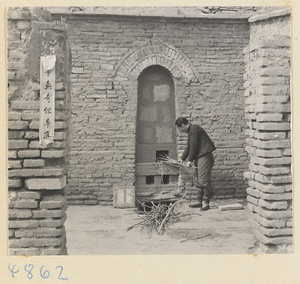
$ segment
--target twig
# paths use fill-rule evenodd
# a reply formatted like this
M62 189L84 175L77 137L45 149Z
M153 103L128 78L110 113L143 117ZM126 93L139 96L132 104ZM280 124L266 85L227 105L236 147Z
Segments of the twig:
M158 233L161 234L161 231L163 226L171 212L177 201L176 202L175 201L169 209L168 209L167 213L160 226L158 230Z
M195 238L191 239L182 240L181 243L188 241L191 241L204 238L211 235L212 234L209 234Z

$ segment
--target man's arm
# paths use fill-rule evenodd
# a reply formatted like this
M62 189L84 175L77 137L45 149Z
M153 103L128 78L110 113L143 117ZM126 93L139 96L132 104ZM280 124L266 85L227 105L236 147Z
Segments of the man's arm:
M196 127L194 127L190 129L191 132L189 136L189 152L187 157L187 161L192 161L196 160L199 152L199 146L200 148L199 142L200 140L198 136L198 131Z
M189 138L188 136L187 143L186 147L181 157L181 160L184 161L185 161L189 154L190 150L190 147Z

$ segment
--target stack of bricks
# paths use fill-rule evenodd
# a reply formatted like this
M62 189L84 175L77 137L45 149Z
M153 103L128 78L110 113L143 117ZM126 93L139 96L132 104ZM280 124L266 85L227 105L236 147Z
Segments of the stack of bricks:
M290 94L290 10L284 10L250 18L250 45L244 50L246 63L245 84L245 95L247 126L247 151L250 157L249 171L245 173L249 186L247 190L248 206L251 212L250 220L254 228L258 243L257 250L269 253L276 252L292 252L292 186L291 163L291 132L290 125L291 117Z
M42 9L13 8L8 10L8 101L9 105L8 116L8 169L9 203L9 243L11 255L49 255L66 254L66 235L64 225L66 218L67 201L66 197L68 161L68 136L70 93L69 71L70 59L65 27L49 22L51 15ZM57 59L56 64L56 71L55 132L54 143L44 147L39 143L40 73L40 57L55 54Z

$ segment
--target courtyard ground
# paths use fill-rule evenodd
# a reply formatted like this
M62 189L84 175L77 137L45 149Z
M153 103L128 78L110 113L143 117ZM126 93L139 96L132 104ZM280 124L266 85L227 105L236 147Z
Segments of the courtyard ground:
M127 228L141 221L141 217L137 213L135 209L118 209L111 206L81 206L71 205L68 209L68 217L66 223L67 241L68 255L145 255L150 254L154 255L187 254L247 254L255 241L252 228L248 221L248 209L244 200L226 200L220 201L216 200L211 203L213 208L204 212L200 212L199 208L189 208L187 202L182 202L178 205L177 209L182 217L179 221L172 224L166 229L163 235L158 235L155 231L151 234L137 227L127 231ZM243 209L239 210L221 211L217 208L220 205L235 203L237 202L243 205Z

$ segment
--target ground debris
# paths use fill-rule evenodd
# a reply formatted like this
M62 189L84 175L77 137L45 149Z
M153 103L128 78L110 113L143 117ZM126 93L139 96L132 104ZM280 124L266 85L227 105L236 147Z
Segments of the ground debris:
M166 204L168 203L161 203L156 204L153 202L151 202L151 206L144 203L140 203L143 210L139 216L143 220L127 228L127 231L131 230L132 228L139 227L143 230L145 230L149 233L152 233L153 229L155 231L160 235L164 234L163 233L165 228L168 224L176 222L178 219L179 213L175 212L174 208L178 201L172 203Z
M207 237L213 235L211 234L205 234L205 235L194 238L186 239L181 241L181 243L189 241L193 241Z

